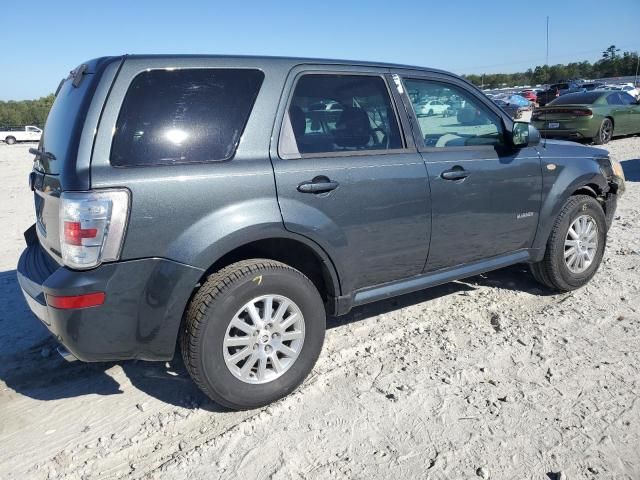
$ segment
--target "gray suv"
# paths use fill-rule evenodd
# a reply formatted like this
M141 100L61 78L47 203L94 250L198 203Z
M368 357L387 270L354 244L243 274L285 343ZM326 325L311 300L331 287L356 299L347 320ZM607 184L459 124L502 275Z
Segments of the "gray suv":
M239 409L263 406L293 391L312 369L322 349L326 315L343 315L353 307L518 263L529 263L536 279L551 289L566 291L583 286L595 274L603 255L608 229L625 182L620 166L603 150L560 141L544 141L529 124L516 122L467 81L446 72L410 66L328 60L217 56L121 56L95 59L79 66L60 85L35 157L29 184L34 193L36 223L25 232L27 247L19 260L18 279L30 308L60 342L63 357L85 361L170 360L179 342L187 370L205 393L220 404ZM416 115L417 106L436 100L448 114Z

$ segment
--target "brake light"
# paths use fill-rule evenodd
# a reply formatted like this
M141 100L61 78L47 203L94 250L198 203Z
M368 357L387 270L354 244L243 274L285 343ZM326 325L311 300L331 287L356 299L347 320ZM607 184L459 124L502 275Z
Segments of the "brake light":
M60 201L60 242L63 263L71 268L80 269L92 268L105 261L113 261L119 259L121 247L125 232L129 209L129 190L96 190L87 192L63 192Z
M73 296L55 296L47 294L46 296L47 304L52 307L59 309L75 309L92 307L102 305L105 300L105 292L96 292L92 293Z
M577 116L590 116L593 114L591 110L589 109L575 109L568 112L571 113Z
M82 246L82 240L96 238L98 229L94 228L83 229L80 222L72 222L64 221L64 240L67 245Z

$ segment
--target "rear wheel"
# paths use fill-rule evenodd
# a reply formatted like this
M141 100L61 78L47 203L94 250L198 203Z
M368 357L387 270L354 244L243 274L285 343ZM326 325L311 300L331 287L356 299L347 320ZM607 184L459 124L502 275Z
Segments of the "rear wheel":
M594 198L584 195L577 195L569 198L563 207L555 222L547 243L545 255L542 261L531 265L531 270L536 280L552 289L563 291L569 291L582 287L591 280L600 265L604 252L606 241L606 222L605 215L600 205Z
M214 401L233 409L256 408L270 403L292 392L304 379L312 369L321 351L325 332L325 313L323 301L312 282L298 270L276 261L260 259L235 263L210 276L193 298L186 313L185 328L181 335L182 354L187 368L194 381Z
M605 118L602 122L598 131L598 133L594 139L593 138L594 143L600 145L608 143L612 139L614 130L613 126L613 122L609 118Z
M5 140L6 144L11 145L15 144L16 143L16 139L14 137L10 136L7 136Z

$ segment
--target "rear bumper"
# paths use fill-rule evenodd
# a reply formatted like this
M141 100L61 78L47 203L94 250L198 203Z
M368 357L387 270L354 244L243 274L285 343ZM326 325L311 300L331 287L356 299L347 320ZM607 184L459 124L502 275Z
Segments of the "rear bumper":
M537 120L532 122L544 138L575 139L573 140L587 139L591 139L597 136L599 125L595 125L595 122L590 118L584 119L574 119L570 121L557 120L560 124L560 128L552 128L554 129L545 128L549 122L553 122L555 120L549 120L541 121Z
M130 359L157 360L168 360L173 357L179 328L184 309L196 284L202 275L202 270L165 259L154 258L108 263L88 271L76 271L60 266L43 250L38 242L31 240L21 256L17 267L17 277L27 303L32 311L68 351L80 360L91 362ZM95 307L76 309L58 309L46 304L46 295L65 296L78 295L103 291L106 296L104 304ZM25 238L33 239L33 235L25 234Z

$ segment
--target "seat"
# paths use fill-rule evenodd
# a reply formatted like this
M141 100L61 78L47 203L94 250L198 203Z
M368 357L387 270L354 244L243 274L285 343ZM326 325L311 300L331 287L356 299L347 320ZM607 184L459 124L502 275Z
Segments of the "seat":
M352 107L346 107L336 123L336 128L333 133L335 143L340 147L353 148L362 148L368 145L371 139L372 131L369 118L366 112L362 108Z

